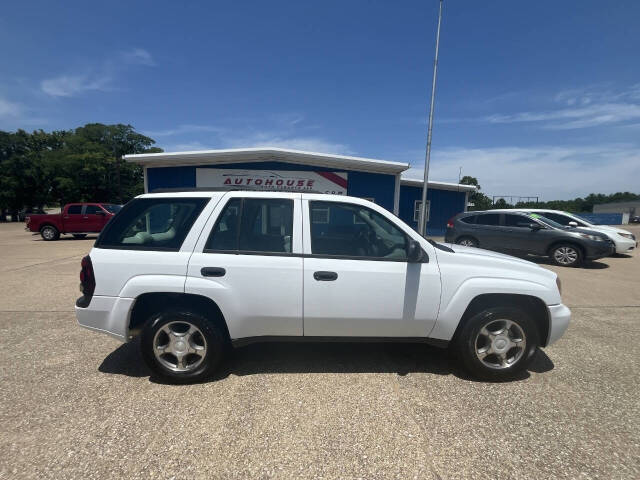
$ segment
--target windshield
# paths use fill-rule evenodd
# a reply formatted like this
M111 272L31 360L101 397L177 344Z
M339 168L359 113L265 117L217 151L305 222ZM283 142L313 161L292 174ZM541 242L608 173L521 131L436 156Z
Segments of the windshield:
M578 215L567 213L569 212L564 212L565 214L574 219L577 221L584 223L588 226L595 226L591 222L584 218Z
M108 204L102 204L103 208L107 210L109 212L114 214L121 210L122 209L122 205Z
M560 229L564 229L566 228L562 225L550 219L539 214L534 213L530 213L529 217L551 227Z

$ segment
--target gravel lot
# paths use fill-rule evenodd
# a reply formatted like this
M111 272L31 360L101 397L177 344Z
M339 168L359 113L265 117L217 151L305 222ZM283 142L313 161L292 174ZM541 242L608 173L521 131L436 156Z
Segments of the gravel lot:
M574 321L560 342L540 353L530 372L514 382L499 384L473 382L440 351L419 345L289 344L251 345L237 351L219 378L201 385L175 386L154 383L143 364L135 343L123 345L115 340L77 327L72 307L78 294L79 261L92 247L93 239L44 242L16 224L0 224L0 268L3 280L0 295L0 426L0 478L344 478L533 478L574 478L640 479L640 261L637 255L604 259L581 269L555 268L563 282L565 303L572 307Z

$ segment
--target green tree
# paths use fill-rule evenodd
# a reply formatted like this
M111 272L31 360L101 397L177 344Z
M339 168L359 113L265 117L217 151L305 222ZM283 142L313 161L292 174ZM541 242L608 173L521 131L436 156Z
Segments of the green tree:
M469 210L485 210L491 208L491 200L487 196L480 192L481 188L477 178L469 176L464 176L460 181L461 184L469 185L473 185L477 187L477 190L469 195L469 200L473 205Z

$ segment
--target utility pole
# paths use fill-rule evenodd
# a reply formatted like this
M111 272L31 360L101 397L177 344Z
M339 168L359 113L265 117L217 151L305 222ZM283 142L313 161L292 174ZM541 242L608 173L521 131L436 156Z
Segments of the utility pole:
M419 222L419 226L418 230L421 235L426 236L427 195L430 157L431 149L433 120L437 73L438 57L441 21L442 17L443 0L439 0L439 10L436 40L434 64L430 107L428 123L428 130L424 174L424 180L422 196L422 207Z

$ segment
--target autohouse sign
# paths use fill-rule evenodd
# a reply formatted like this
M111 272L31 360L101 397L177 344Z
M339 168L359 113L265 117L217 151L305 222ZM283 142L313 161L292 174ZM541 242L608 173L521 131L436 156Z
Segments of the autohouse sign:
M347 195L347 174L334 172L299 171L219 169L210 168L196 168L196 187L235 187L239 188L246 187L265 190L314 191L331 194Z

